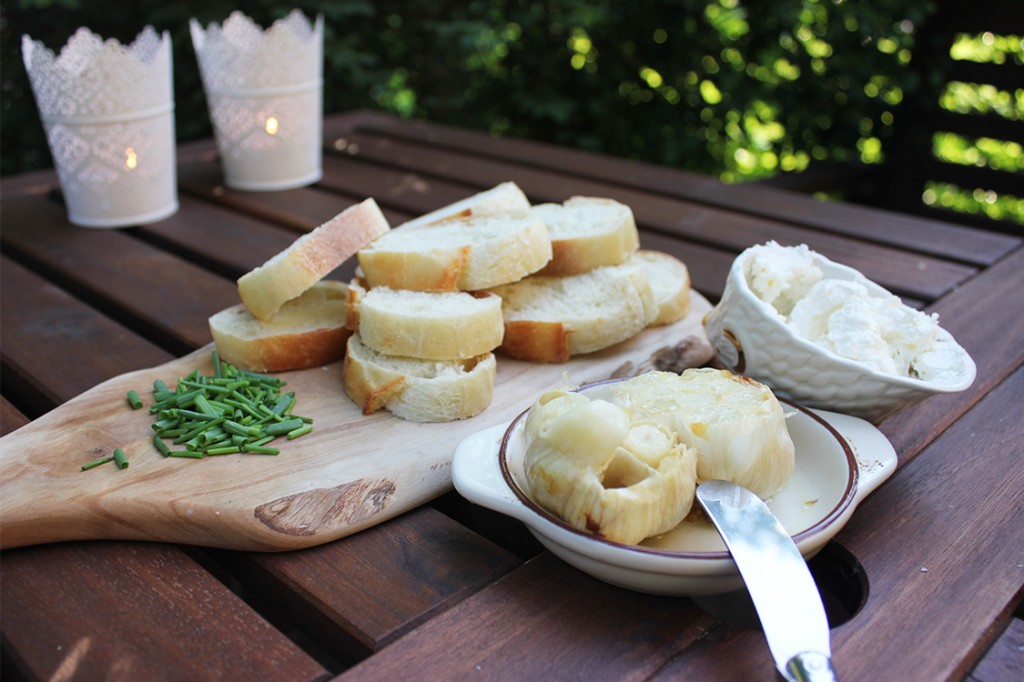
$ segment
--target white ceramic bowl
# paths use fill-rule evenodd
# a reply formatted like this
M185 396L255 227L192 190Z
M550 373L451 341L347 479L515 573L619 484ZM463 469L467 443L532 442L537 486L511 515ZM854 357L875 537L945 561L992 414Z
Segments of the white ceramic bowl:
M752 255L749 249L739 255L732 264L722 297L717 305L704 317L704 329L721 363L732 371L758 380L772 388L776 394L806 406L841 412L876 422L931 395L963 391L973 383L977 368L970 356L955 341L951 344L959 351L960 359L956 381L942 384L880 372L863 364L840 356L797 335L771 305L762 301L750 290L745 273L746 263ZM858 271L813 253L815 261L827 278L862 281L872 296L890 296L889 292L861 275ZM940 327L939 335L953 342L949 333Z
M523 429L525 413L508 424L492 427L467 438L456 448L452 466L454 487L468 500L522 521L542 544L566 562L599 579L626 588L649 593L682 596L712 595L742 589L743 581L720 536L705 516L693 513L674 530L635 546L611 542L571 527L532 501L523 471L524 441ZM805 409L783 403L789 416L787 424L796 447L796 470L782 492L767 502L806 558L812 556L843 527L860 501L895 470L897 459L892 446L878 429L861 419L845 415ZM597 397L605 397L609 381L580 388Z

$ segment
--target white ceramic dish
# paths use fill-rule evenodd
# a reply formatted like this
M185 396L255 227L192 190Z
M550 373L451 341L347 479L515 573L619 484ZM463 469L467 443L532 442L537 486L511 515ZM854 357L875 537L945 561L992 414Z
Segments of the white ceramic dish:
M649 593L682 596L718 594L742 589L742 579L722 540L708 519L694 512L675 529L636 546L614 543L575 529L531 501L522 468L524 449L523 425L525 413L508 424L492 427L465 439L455 450L452 467L454 487L468 500L522 521L542 544L566 562L599 579L626 588ZM845 525L858 504L896 469L896 453L883 434L867 421L846 415L802 408L785 403L787 423L796 448L796 469L785 489L767 502L806 558L812 556ZM601 397L610 381L580 388Z
M878 371L864 364L840 356L806 339L799 337L771 305L759 299L750 288L745 274L748 260L753 256L748 248L733 261L720 302L703 318L705 331L720 361L734 373L748 376L768 385L781 397L789 398L803 405L841 412L877 422L886 416L936 394L958 392L970 387L976 375L976 366L967 352L957 345L950 334L940 327L939 332L957 350L959 361L955 380L942 384ZM814 261L826 278L861 281L873 297L891 296L887 290L864 277L859 271L814 253Z

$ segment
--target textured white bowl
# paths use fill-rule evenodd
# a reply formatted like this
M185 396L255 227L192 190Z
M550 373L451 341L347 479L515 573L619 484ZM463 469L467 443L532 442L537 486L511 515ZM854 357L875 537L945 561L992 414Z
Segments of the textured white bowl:
M522 466L525 449L523 430L524 414L511 422L487 429L465 439L455 450L452 466L454 487L468 500L520 520L543 545L567 563L605 582L642 592L680 596L714 595L742 589L743 581L720 536L707 518L692 514L675 529L636 546L612 542L574 528L536 504L530 497ZM783 491L766 501L806 558L816 554L847 522L858 504L896 469L897 455L883 434L866 421L845 415L809 410L784 404L788 426L796 448L796 469ZM602 398L608 381L580 388Z
M737 256L730 269L724 292L718 304L704 318L704 329L721 363L735 373L751 377L771 387L776 394L804 405L850 414L875 422L932 395L963 391L973 383L977 367L967 352L953 342L961 355L956 382L943 384L880 372L866 365L840 356L825 348L798 336L771 305L759 299L750 289L745 274L746 263L753 256L749 249ZM813 253L815 261L827 278L862 281L872 296L890 296L889 292L861 275L858 271ZM938 334L952 341L952 337L941 326Z

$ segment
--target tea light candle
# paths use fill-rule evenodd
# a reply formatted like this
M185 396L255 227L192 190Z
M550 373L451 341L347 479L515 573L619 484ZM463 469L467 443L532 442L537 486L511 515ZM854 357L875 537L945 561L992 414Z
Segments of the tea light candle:
M28 35L22 37L23 56L63 192L69 221L84 227L122 227L159 221L178 210L173 107L171 45L168 33L158 35L152 27L146 27L128 48L113 40L105 41L83 26L69 40L58 56Z
M227 186L235 189L255 191L281 190L304 186L316 182L322 175L322 63L323 21L320 15L312 25L300 11L296 10L264 31L242 12L233 12L222 26L211 24L205 29L193 19L190 23L192 40L199 64Z

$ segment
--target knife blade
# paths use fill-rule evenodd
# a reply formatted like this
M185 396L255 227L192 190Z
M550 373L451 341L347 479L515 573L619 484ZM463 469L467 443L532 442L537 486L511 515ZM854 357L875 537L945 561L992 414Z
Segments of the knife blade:
M831 660L828 622L822 601L806 562L790 536L764 502L752 492L734 483L716 480L700 483L696 495L728 547L752 599L778 670L789 682L823 682L837 679Z

